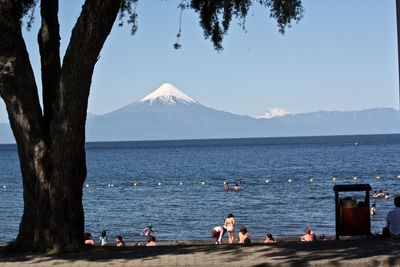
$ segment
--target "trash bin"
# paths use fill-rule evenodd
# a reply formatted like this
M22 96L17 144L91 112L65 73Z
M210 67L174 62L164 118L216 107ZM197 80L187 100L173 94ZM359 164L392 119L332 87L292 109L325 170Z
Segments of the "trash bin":
M335 185L333 189L335 193L336 222L336 240L340 240L339 236L345 236L366 235L368 238L370 235L370 229L371 225L370 216L370 203L369 199L371 188L370 184L352 184L350 185ZM365 192L365 197L363 201L358 201L351 197L339 198L339 192L356 192L363 191Z

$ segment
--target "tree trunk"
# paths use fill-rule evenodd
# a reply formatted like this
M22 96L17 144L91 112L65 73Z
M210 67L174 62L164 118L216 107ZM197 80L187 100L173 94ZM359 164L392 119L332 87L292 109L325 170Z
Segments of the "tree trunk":
M42 0L41 4L42 26L38 36L41 57L44 107L42 113L33 72L21 31L19 8L14 0L2 0L0 6L0 95L5 102L10 122L17 145L23 182L24 208L18 235L14 245L17 250L37 250L72 251L84 247L84 214L82 202L82 187L86 177L85 138L85 126L87 105L92 76L99 54L117 16L121 0L86 0L72 34L62 67L59 62L58 3L53 0Z

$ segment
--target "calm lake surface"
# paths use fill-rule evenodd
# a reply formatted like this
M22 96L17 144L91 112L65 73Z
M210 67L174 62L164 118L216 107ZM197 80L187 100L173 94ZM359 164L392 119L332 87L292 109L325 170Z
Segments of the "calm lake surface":
M108 230L109 242L119 233L127 240L144 240L140 233L149 223L153 223L158 240L196 240L209 239L211 227L222 224L227 213L234 213L238 225L245 225L252 237L263 237L267 231L277 236L301 236L305 227L311 225L317 234L334 235L335 231L334 183L332 177L336 177L336 184L369 183L373 190L388 190L392 195L400 194L400 135L371 135L367 136L346 136L243 139L165 141L87 143L87 158L88 174L84 188L85 228L97 240L102 229ZM14 145L0 145L0 243L11 241L16 237L23 208L21 180L17 152ZM393 208L393 198L389 200L376 199L377 215L372 218L372 232L378 232L385 224L386 213ZM223 191L223 179L231 183L240 179L242 183L240 192ZM361 198L362 192L353 194Z

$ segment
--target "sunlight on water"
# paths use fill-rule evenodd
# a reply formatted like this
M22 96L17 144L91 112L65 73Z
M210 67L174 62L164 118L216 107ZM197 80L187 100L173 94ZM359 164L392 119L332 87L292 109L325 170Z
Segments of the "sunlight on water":
M262 237L268 231L277 236L300 236L306 226L311 225L317 234L335 235L335 214L333 185L338 184L370 183L373 190L386 189L392 194L400 194L400 135L380 135L376 136L358 136L213 140L103 143L87 143L87 155L88 175L84 187L85 227L94 236L98 236L103 229L108 230L110 237L120 234L127 240L145 240L139 233L150 223L154 224L159 240L209 239L211 227L222 224L226 215L234 213L238 226L245 225L253 237ZM17 153L14 146L1 145L0 153L0 244L16 237L23 207L21 182ZM377 199L377 215L372 218L372 233L379 232L384 225L386 213L393 207L393 200ZM225 178L231 187L240 179L240 191L225 191L222 186ZM355 139L359 146L353 145Z

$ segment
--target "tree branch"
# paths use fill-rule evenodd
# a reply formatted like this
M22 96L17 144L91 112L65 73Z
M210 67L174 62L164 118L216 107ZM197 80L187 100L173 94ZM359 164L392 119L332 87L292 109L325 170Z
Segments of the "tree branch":
M11 126L18 145L24 142L29 143L31 139L41 138L42 128L42 113L37 92L36 83L26 47L22 35L19 20L18 8L15 3L17 1L8 0L0 1L0 94L5 102Z
M57 90L59 89L60 81L61 64L60 59L60 36L59 32L58 9L59 7L58 0L41 0L41 14L42 20L41 27L38 34L38 41L41 58L42 89L43 101L43 111L46 124L49 125L53 115L52 102Z
M6 105L11 127L17 144L21 165L21 170L24 184L29 187L33 186L36 182L44 182L44 175L41 170L47 147L43 137L43 118L36 86L34 75L29 58L26 46L24 42L21 30L19 8L15 6L17 1L9 0L1 0L0 5L0 94ZM33 160L35 164L22 164Z
M65 54L61 71L61 79L59 95L57 97L56 108L58 115L65 119L64 128L58 130L65 131L65 135L76 133L78 138L85 138L84 127L86 117L87 105L92 77L94 68L104 43L110 32L115 21L121 4L121 0L86 0L82 8L82 11L72 32L71 39Z

